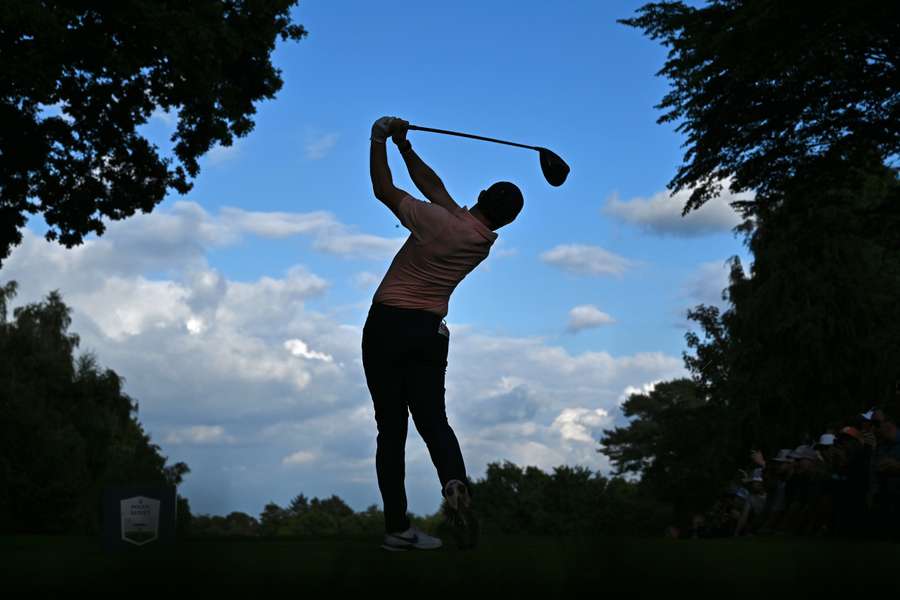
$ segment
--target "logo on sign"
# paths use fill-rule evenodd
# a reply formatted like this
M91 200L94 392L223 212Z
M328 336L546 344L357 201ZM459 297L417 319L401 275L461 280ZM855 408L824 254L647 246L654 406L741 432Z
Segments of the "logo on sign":
M121 500L122 540L140 546L158 539L159 514L160 501L155 499L139 496Z

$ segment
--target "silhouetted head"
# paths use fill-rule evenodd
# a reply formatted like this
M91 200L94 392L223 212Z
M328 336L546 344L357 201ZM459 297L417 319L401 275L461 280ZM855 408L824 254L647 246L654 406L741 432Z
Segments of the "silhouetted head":
M511 223L523 208L524 202L520 189L513 183L503 181L492 184L487 190L481 190L475 207L490 221L492 229L497 229Z

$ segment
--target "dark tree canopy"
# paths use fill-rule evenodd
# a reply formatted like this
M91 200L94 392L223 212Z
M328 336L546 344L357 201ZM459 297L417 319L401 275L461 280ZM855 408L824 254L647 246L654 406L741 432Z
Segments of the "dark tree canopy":
M689 332L688 345L696 353L684 359L703 390L733 413L740 425L730 436L746 448L760 447L768 453L815 438L828 428L845 424L852 415L891 401L900 375L900 308L900 183L894 170L881 165L878 156L851 160L852 169L841 162L820 161L816 169L805 169L789 183L778 202L759 212L749 243L754 259L747 274L735 258L727 295L731 305L721 316L714 307L698 307L690 315L701 327L705 339Z
M94 353L73 354L81 341L78 335L68 333L72 313L56 289L48 294L45 301L15 308L12 321L7 318L7 309L18 288L16 281L0 285L0 469L0 533L65 533L96 534L100 532L102 491L106 486L128 484L179 485L190 470L182 461L170 465L137 419L138 403L123 392L125 379L110 369L101 368ZM187 499L177 495L179 527L191 516Z
M631 394L622 407L623 415L631 420L627 426L604 430L599 451L609 457L615 475L630 473L640 475L640 489L652 497L671 504L677 517L682 518L694 511L701 509L717 494L740 457L728 430L734 419L725 406L704 395L701 387L689 378L659 383L649 394Z
M141 209L146 214L162 201L169 187L186 194L199 171L198 158L217 143L227 146L253 129L254 101L273 97L283 84L279 72L269 61L277 38L299 40L308 32L292 22L288 11L298 0L193 0L186 2L119 0L115 2L5 0L0 6L0 266L20 239L29 214L42 213L49 227L46 237L70 247L80 244L87 233L103 234L102 216L119 221ZM177 111L178 123L172 138L175 160L159 156L158 149L135 131L157 108ZM63 115L48 114L46 107L59 107Z
M748 216L804 164L840 147L872 147L884 160L899 153L900 144L900 3L881 0L831 3L771 0L713 0L700 9L677 2L650 3L639 9L638 16L619 22L638 28L670 48L667 62L658 74L668 77L672 87L657 107L665 111L658 122L678 122L677 130L686 134L684 161L669 186L675 191L696 186L685 208L685 214L721 191L721 181L731 176L730 188L733 192L756 190L756 201L736 205Z

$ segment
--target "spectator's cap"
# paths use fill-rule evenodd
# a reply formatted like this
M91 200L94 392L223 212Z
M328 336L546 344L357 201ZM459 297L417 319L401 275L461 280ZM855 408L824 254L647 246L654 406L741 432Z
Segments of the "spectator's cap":
M871 421L874 415L874 409L871 409L867 411L860 414L860 417L867 421Z
M815 449L807 445L801 445L796 448L790 455L796 460L818 460L819 456Z
M846 426L840 430L839 435L843 435L854 438L859 441L863 441L863 437L860 431L854 427L850 426Z
M793 462L794 458L792 456L793 451L790 449L780 449L776 455L773 460L777 462Z
M818 445L823 446L828 446L833 445L835 440L835 435L826 433L819 437Z

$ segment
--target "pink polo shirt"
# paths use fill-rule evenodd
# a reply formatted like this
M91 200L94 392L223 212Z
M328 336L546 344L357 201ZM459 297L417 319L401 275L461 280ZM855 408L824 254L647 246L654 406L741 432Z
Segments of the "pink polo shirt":
M437 204L416 199L407 194L401 200L397 208L401 222L412 233L398 252L373 297L373 301L396 307L426 310L445 317L448 312L450 295L461 280L488 256L491 247L498 235L469 213L466 206L450 211Z

